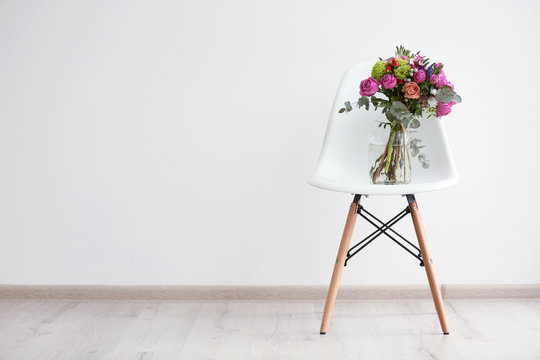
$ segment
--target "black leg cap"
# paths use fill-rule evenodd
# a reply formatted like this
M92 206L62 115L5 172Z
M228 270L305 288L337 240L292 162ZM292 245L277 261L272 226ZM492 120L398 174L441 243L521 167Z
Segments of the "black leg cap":
M447 333L442 333L445 335L449 335L449 332L445 332Z
M321 335L325 335L327 333L325 332L320 332Z

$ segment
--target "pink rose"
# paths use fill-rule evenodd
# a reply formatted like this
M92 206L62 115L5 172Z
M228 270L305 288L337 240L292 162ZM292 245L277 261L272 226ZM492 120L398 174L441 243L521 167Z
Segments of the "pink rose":
M378 83L374 78L370 77L360 82L360 95L365 96L370 96L374 95L377 91L379 87Z
M442 86L448 85L446 86L450 86L453 91L454 89L454 85L445 78L441 78L436 84L436 86L439 90Z
M387 89L391 89L396 85L397 81L394 75L389 74L385 74L381 79L380 81L382 86Z
M441 74L437 75L431 75L429 79L430 79L431 82L439 88L443 85L439 85L438 86L439 82L446 80L446 78L444 74Z
M437 109L436 116L439 117L445 116L451 113L452 109L452 107L455 103L456 102L451 102L447 103L439 102L437 106Z
M411 60L407 57L403 55L398 55L398 58L402 59L408 62Z
M426 80L426 74L424 70L418 70L414 75L414 81L419 84Z

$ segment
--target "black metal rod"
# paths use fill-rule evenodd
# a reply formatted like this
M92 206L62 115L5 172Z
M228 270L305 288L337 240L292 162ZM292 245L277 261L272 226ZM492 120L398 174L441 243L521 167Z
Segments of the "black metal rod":
M364 241L368 239L372 236L380 232L378 231L380 230L376 230L370 234L363 240L356 244L351 248L349 249L349 253L353 250L358 246L362 244ZM393 223L393 221L404 213L407 212L408 208L405 210L404 210L388 221L388 222L384 225L389 224L389 226L392 226L396 223ZM359 215L361 211L365 211L367 212L361 205L358 209L358 213ZM374 215L369 214L372 216Z
M391 228L388 228L389 232L390 231L401 238L403 240L413 247L419 252L421 251L418 247L405 238L400 234ZM369 212L367 210L363 209L364 212L368 214L374 219L378 221L381 225L384 225L385 223ZM408 213L410 212L410 209L407 207L404 211Z
M361 212L360 214L363 218L374 226L378 228L381 233L383 233L396 243L401 247L411 254L411 255L417 259L422 262L422 258L414 253L389 234L387 233L385 229L381 228L376 224L364 215ZM406 215L403 215L403 216L398 219L400 220Z
M384 233L388 236L385 232L384 227L389 228L395 224L409 213L405 210L401 212L385 224L380 228L374 223L366 217L361 213L359 208L358 214L361 216L377 228L374 232L364 239L358 243L352 248L348 251L346 259L344 266L346 266L349 259L351 258L364 248L370 243L378 237ZM369 241L365 244L355 251L351 253L352 250L369 239ZM396 243L403 247L399 242Z

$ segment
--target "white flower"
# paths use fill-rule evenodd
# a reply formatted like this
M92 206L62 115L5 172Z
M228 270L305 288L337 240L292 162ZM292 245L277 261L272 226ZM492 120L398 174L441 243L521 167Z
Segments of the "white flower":
M438 102L435 98L434 96L430 96L427 100L427 104L431 107L433 107L437 106Z
M432 95L436 95L437 93L437 89L436 88L432 88L430 91L430 92Z

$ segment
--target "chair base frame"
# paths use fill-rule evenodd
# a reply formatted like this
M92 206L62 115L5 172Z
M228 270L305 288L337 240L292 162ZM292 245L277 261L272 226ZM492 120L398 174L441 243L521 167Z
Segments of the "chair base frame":
M384 234L419 261L421 266L425 268L435 307L437 311L443 334L448 335L449 333L441 293L435 275L433 267L433 261L429 254L423 225L414 194L406 195L408 206L387 222L383 222L360 205L361 195L355 194L350 208L338 253L326 301L320 330L320 334L326 334L344 268L349 260L368 245L381 235ZM357 215L359 215L376 228L371 234L350 248L349 247ZM390 227L392 227L410 213L418 240L418 247Z

